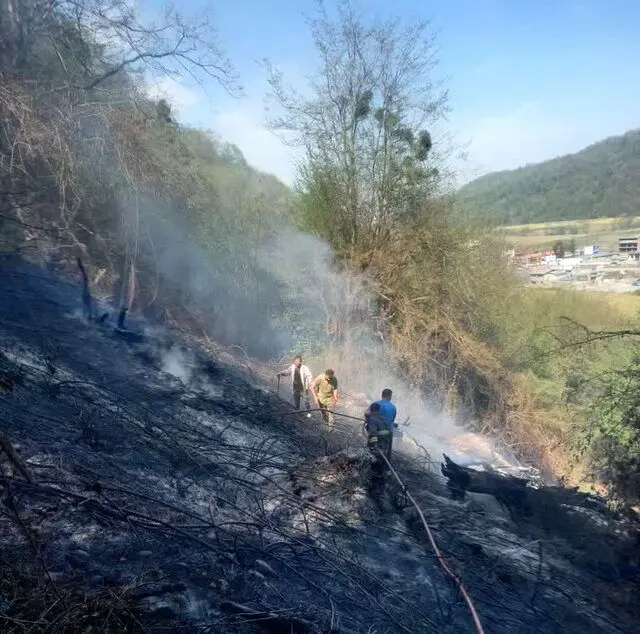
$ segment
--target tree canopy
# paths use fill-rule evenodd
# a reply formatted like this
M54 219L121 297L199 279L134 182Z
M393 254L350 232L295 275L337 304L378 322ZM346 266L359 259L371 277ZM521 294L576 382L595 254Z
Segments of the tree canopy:
M178 125L168 101L150 99L142 76L149 73L206 75L215 78L226 91L237 87L234 73L205 22L193 24L171 9L159 19L148 19L128 0L64 0L55 3L0 1L0 69L0 245L0 251L25 250L52 268L72 267L77 255L85 260L100 293L114 303L156 318L204 328L220 341L237 343L258 354L269 354L280 349L264 315L278 309L274 281L257 261L257 248L270 238L290 207L291 191L274 177L249 168L239 149L209 132ZM263 316L261 331L255 328L256 312Z

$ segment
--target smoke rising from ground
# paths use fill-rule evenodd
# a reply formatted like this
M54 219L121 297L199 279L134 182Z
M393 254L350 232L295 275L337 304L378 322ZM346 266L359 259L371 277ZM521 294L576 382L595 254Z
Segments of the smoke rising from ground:
M294 353L302 354L315 376L330 366L336 371L342 393L368 401L379 398L383 388L391 387L399 410L398 423L409 423L408 432L427 448L437 449L434 437L448 438L461 432L451 419L432 406L403 379L378 321L379 309L374 282L365 276L341 269L330 246L323 240L286 225L274 227L254 254L248 253L245 243L231 244L222 253L204 249L193 243L178 227L165 223L150 226L162 275L181 287L189 301L205 318L208 335L222 343L239 345L250 355L266 360L286 360ZM189 383L188 361L176 350L164 357L165 370ZM235 261L228 256L234 253L243 255ZM246 269L246 279L239 275L243 265Z
M340 269L328 244L282 223L286 202L274 204L281 194L262 188L261 176L243 166L238 157L231 161L204 137L195 140L169 122L159 123L155 106L140 95L132 78L120 73L104 93L87 91L69 98L66 91L40 91L35 83L26 100L22 86L15 88L9 110L15 129L12 133L30 153L19 171L34 177L23 182L27 192L36 186L42 213L25 218L36 225L51 223L54 236L63 235L67 244L53 243L48 256L52 264L61 250L66 257L76 249L99 269L105 285L119 275L120 291L111 293L114 304L142 310L169 307L176 322L187 321L221 344L241 346L249 356L280 361L295 353L303 354L316 375L329 366L336 370L342 393L362 396L362 401L378 398L382 389L390 386L400 409L400 423L409 418L413 436L430 448L432 436L451 436L459 431L448 417L439 413L404 381L384 338L384 330L376 320L379 313L375 284L367 277ZM163 358L163 369L187 385L193 380L189 359L178 351L169 351Z
M133 196L121 189L118 206L122 219L121 239L124 253L135 253L141 240L148 240L152 254L145 254L147 269L156 269L163 282L161 292L177 290L186 309L203 325L205 334L223 345L238 345L250 356L266 361L282 361L297 353L302 354L315 375L331 366L336 372L344 396L356 396L360 402L378 399L383 388L392 388L399 411L398 423L409 423L408 432L429 450L439 452L444 442L462 431L453 420L406 382L385 339L385 328L379 321L380 306L374 280L340 266L328 242L300 231L282 219L288 217L285 210L263 210L264 226L254 234L251 226L238 230L216 199L211 200L211 222L206 239L194 232L184 209L166 209L157 201ZM188 385L192 379L191 362L177 348L162 355L163 369ZM244 199L240 196L235 214L243 214ZM83 151L91 154L92 147L81 144ZM100 160L103 172L110 167Z
M392 389L398 409L398 423L409 423L408 432L428 448L433 445L434 436L446 438L461 432L449 416L440 412L404 380L385 337L384 328L378 321L380 310L374 281L367 277L338 267L333 252L327 243L313 236L286 227L278 233L274 240L260 255L261 261L283 289L289 311L292 315L292 336L298 347L294 349L306 357L315 376L330 366L336 371L342 393L346 395L362 395L369 401L380 398L381 391L387 387Z
M74 154L111 189L121 219L119 239L123 247L118 250L127 261L122 265L121 293L112 295L115 303L124 302L129 287L128 270L147 271L138 283L151 287L157 272L158 294L170 303L176 301L203 326L203 333L222 344L239 346L251 357L281 362L296 353L302 354L316 375L330 366L336 371L342 393L370 400L379 398L382 389L390 386L399 409L399 423L409 419L411 433L428 447L432 436L448 437L460 432L450 418L441 413L403 380L379 321L380 309L374 281L340 266L327 242L295 229L286 219L285 200L277 210L269 202L260 209L252 210L252 195L238 190L223 203L212 191L208 218L190 214L187 189L172 202L145 190L132 191L118 175L125 168L118 162L119 134L106 119L79 114L72 133ZM164 360L165 370L188 384L191 379L188 361L172 351ZM256 175L249 170L232 183L254 187ZM98 148L91 140L97 138L105 140ZM150 288L141 288L142 294L154 295Z
M190 384L193 373L193 362L183 350L176 346L172 346L161 358L161 367L162 371L166 372L181 380L186 385Z

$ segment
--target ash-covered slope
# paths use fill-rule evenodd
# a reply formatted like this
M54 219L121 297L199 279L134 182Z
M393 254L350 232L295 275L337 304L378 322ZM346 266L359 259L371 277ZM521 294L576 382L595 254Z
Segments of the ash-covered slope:
M79 289L22 262L0 261L0 430L4 441L0 538L0 613L4 631L383 632L474 632L467 608L439 566L413 510L397 487L389 485L385 497L372 501L365 488L368 458L357 422L342 421L334 434L326 434L319 420L293 415L290 407L241 370L184 348L179 354L191 358L185 383L176 376L177 337L136 326L145 337L117 335L112 325L87 324L81 317ZM631 600L637 577L637 555L625 522L567 492L534 497L524 509L477 494L452 501L443 482L419 458L396 453L394 464L423 509L449 564L466 584L487 632L632 632L639 615Z

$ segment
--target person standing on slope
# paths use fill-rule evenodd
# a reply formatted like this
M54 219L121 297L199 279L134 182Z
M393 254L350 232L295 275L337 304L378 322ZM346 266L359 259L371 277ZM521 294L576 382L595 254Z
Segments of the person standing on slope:
M309 391L313 377L311 370L304 364L301 355L296 355L292 361L292 365L286 370L276 376L281 377L291 375L294 408L300 411L300 404L302 395L304 394L305 400L305 406L306 410L310 409L309 401L308 397Z
M385 474L388 469L387 463L380 454L382 454L390 461L391 456L392 438L392 432L389 428L389 424L382 414L379 402L374 402L369 407L365 413L365 428L367 436L368 447L374 456L375 460L371 466L371 479L370 484L373 492L384 485Z
M335 417L331 411L328 411L330 407L335 407L338 402L338 382L333 369L327 369L325 372L317 376L311 385L311 390L314 400L320 410L324 422L328 424L330 430L332 430L335 423Z
M381 399L374 402L379 404L379 409L380 413L388 423L390 431L394 431L392 430L398 426L395 422L397 414L397 407L391 402L392 394L392 390L388 388L382 389ZM365 420L370 411L370 406L365 413Z
M395 422L397 414L397 407L391 402L392 394L392 390L388 388L382 389L381 399L371 404L365 412L365 423L367 422L368 418L371 414L373 405L379 406L375 409L386 422L389 432L389 438L388 457L390 460L392 446L393 432L397 425Z

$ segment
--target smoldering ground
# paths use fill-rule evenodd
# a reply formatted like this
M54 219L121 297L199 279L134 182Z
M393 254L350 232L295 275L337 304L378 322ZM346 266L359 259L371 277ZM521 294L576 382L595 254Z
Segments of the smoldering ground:
M410 434L436 456L462 429L433 402L405 380L386 339L385 326L380 320L380 302L375 280L341 266L327 241L295 229L285 207L292 201L280 202L281 208L266 210L257 205L254 215L236 223L239 210L212 194L207 217L195 219L190 215L188 196L176 195L175 200L154 198L152 192L133 192L118 177L117 143L105 141L97 148L88 138L110 139L115 136L107 119L85 116L74 130L74 152L95 169L101 180L113 186L116 215L120 216L117 251L121 260L119 292L112 293L112 303L131 303L137 294L145 297L134 309L142 309L159 296L169 306L179 306L183 315L194 316L202 335L222 345L238 345L247 355L264 361L285 362L293 354L302 353L316 375L327 367L335 368L343 393L359 395L365 401L379 398L382 388L390 387L400 408L399 422L410 422ZM174 351L167 357L166 370L189 383L189 362ZM249 194L239 193L235 204L248 208L257 203ZM245 186L249 190L251 174L247 171Z
M283 208L266 210L259 207L240 222L235 218L257 202L241 191L231 203L212 194L207 217L191 217L188 194L176 193L175 198L155 196L150 185L133 191L121 174L127 170L126 140L96 105L96 114L89 108L61 132L71 136L70 147L79 165L85 165L109 193L112 214L119 218L116 242L98 265L104 268L115 257L118 261L120 291L111 293L113 304L125 303L140 311L153 303L156 296L181 307L182 314L193 315L203 334L223 345L237 345L255 359L283 361L295 352L303 354L316 374L332 365L338 374L343 393L364 395L365 400L378 398L382 389L390 386L401 409L400 419L411 421L411 433L426 446L436 449L434 437L449 438L461 431L452 421L404 380L385 339L384 328L377 319L380 313L374 280L340 267L329 245L319 238L297 231L287 219L286 202L278 203ZM86 255L90 260L95 252L91 244ZM134 300L137 295L146 295L137 306ZM245 187L248 191L250 175L247 171ZM168 367L175 369L175 359L171 359Z
M438 439L448 439L460 433L461 429L454 421L405 380L385 337L384 326L379 320L380 305L376 282L369 277L340 267L330 246L319 238L298 232L291 228L284 228L275 235L272 242L260 252L260 262L279 283L288 312L287 331L294 343L293 351L307 355L315 375L329 366L335 369L344 393L360 395L366 400L379 399L383 388L391 388L399 408L398 423L410 423L405 429L428 449L437 450L443 445Z
M323 427L293 418L289 407L216 359L206 359L176 342L149 341L130 345L111 330L73 318L80 301L78 289L22 264L1 269L0 291L0 377L14 377L15 388L0 394L0 419L31 479L5 472L5 512L0 513L3 553L0 559L0 608L20 632L26 620L43 624L37 631L74 631L94 622L104 630L124 631L126 622L137 618L148 632L180 627L195 631L345 631L471 632L472 624L456 589L446 580L410 508L392 510L391 504L381 507L364 492L367 454L360 439L338 431L342 450L327 452ZM631 542L620 537L624 524L578 503L569 490L554 507L547 524L519 524L482 504L451 501L443 484L408 457L397 454L394 463L431 523L443 552L472 595L488 632L536 631L631 632L637 617L633 601ZM206 372L209 381L223 393L218 397L184 386ZM159 358L145 354L145 344L167 352ZM31 560L34 570L10 564ZM11 471L11 464L3 455L1 468Z

